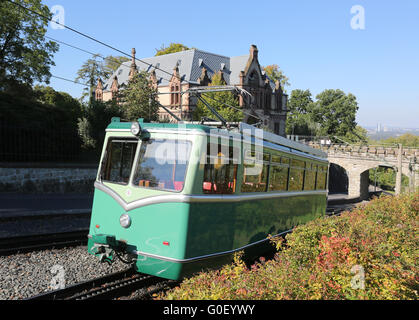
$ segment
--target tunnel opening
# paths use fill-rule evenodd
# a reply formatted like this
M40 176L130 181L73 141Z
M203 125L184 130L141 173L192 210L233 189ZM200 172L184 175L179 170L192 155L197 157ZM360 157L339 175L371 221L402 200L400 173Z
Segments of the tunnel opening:
M332 163L330 163L329 172L329 194L348 194L348 188L349 182L348 175L345 169L342 167L336 164Z

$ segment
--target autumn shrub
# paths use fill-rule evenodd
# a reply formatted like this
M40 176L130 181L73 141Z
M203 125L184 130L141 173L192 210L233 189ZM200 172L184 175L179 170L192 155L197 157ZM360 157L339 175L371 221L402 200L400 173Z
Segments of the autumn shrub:
M340 216L324 217L298 227L284 239L270 239L276 243L278 251L273 259L266 261L262 258L250 268L246 267L239 254L235 255L234 262L219 269L201 273L184 281L177 287L155 298L158 299L296 299L418 299L418 227L419 193L396 197L383 197L375 199L370 202Z

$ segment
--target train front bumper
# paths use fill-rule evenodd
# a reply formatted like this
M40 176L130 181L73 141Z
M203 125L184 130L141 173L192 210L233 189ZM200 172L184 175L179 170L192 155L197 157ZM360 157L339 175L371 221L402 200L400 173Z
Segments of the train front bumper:
M111 235L103 234L96 234L92 235L88 234L88 252L100 258L100 261L111 263L113 262L114 254L116 252L126 252L127 246L124 241L116 240L115 236Z

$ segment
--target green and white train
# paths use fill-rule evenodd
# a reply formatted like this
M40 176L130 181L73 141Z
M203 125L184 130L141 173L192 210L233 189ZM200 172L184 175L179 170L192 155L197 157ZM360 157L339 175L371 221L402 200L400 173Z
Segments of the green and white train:
M267 237L284 234L296 226L325 214L328 189L328 162L323 152L242 123L237 128L229 130L198 124L144 123L141 118L136 122L120 122L119 118L113 118L106 130L105 140L96 181L88 244L89 253L99 256L102 261L112 262L115 256L133 261L138 272L150 274L164 278L177 280L208 267L215 267L231 261L234 252L243 250L250 256L260 254L272 247Z

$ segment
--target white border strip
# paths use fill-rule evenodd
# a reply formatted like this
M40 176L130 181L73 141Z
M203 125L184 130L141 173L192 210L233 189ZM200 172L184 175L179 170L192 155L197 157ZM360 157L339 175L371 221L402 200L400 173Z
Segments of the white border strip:
M303 191L293 192L271 192L255 193L235 195L196 195L174 194L167 194L148 197L127 203L113 190L102 183L95 180L94 187L104 192L109 195L121 205L125 211L130 211L134 209L150 205L162 203L206 203L229 202L235 202L255 200L260 200L277 198L290 197L309 195L328 195L326 190Z
M239 248L221 252L209 254L191 258L183 259L170 258L168 257L151 254L145 252L139 251L133 251L133 253L139 255L165 261L177 263L188 263L197 261L211 258L224 255L231 254L235 252L243 250L250 247L261 243L270 240L267 238L265 238L247 245L243 246ZM277 237L283 235L292 231L292 229L288 230L280 233L272 237ZM142 261L138 258L137 261L139 260Z

